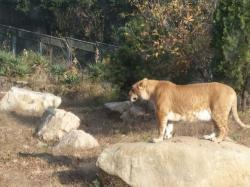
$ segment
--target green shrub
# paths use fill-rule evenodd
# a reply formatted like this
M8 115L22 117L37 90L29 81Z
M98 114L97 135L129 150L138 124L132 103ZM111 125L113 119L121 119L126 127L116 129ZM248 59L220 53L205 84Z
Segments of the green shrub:
M74 85L80 83L81 78L81 74L78 69L74 66L73 66L68 69L70 70L65 71L63 75L64 79L63 78L63 83L70 84L70 85Z
M19 58L17 58L11 53L3 51L0 51L0 75L3 76L15 76L22 75L27 71L27 67L23 67L21 63L21 59ZM25 72L21 71L24 70Z
M23 54L16 57L11 53L10 52L0 51L0 64L1 62L0 71L0 75L4 76L13 77L22 77L27 76L35 71L36 68L42 68L46 70L48 66L48 62L44 57L39 54L35 53L32 51L26 51Z
M101 63L92 63L87 66L90 77L95 80L102 80L107 79L108 74L109 74L108 72L107 65L103 63L99 62Z
M109 80L118 85L122 90L126 90L136 81L144 77L156 79L166 79L174 81L178 83L184 83L194 80L190 80L190 72L196 72L194 79L199 80L200 76L204 81L210 80L210 67L212 52L210 45L211 35L210 35L212 19L212 15L214 10L214 1L207 0L205 1L177 1L173 0L169 1L137 1L130 1L136 9L133 19L126 23L125 26L120 28L117 35L120 44L117 52L112 55L111 62L108 66L109 68Z
M213 65L213 69L215 78L221 80L230 84L237 90L243 93L246 88L247 84L247 80L250 75L250 48L249 44L250 36L250 1L242 1L234 0L230 1L224 0L220 0L215 16L214 21L215 30L214 35L215 57Z
M67 69L66 65L57 63L55 64L51 64L50 67L50 73L51 71L52 75L56 75L60 76L64 74L64 71L65 73Z
M49 63L48 64L48 60L45 57L38 53L36 53L30 50L31 51L24 50L24 51L20 57L22 61L23 64L27 64L27 65L32 67L33 69L39 66L40 67L42 67L46 69L47 68Z

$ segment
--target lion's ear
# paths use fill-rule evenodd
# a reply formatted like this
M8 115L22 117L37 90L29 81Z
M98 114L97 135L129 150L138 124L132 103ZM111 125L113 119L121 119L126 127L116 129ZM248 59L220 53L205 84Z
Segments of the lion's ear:
M141 91L144 87L143 86L143 82L140 82L138 86L138 87Z
M145 89L147 80L149 79L145 78L139 83L138 87L140 90L143 89Z

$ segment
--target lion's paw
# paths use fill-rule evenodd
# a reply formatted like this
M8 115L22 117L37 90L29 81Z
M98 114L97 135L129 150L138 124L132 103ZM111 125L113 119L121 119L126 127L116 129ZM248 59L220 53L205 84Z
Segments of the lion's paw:
M204 135L203 137L205 140L209 140L214 141L216 139L215 135L216 137L215 133L212 133L208 135Z
M224 140L220 138L216 138L216 137L210 140L216 143L220 143Z
M152 141L154 143L162 142L163 140L163 138L153 138Z

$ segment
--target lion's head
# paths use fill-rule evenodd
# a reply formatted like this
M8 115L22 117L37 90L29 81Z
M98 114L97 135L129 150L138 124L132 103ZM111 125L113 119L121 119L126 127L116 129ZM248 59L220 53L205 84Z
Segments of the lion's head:
M148 95L147 86L148 80L149 79L145 78L144 79L137 82L133 85L131 90L129 92L129 97L131 102L134 102L138 100L139 98L145 100L149 100L150 98L149 93Z

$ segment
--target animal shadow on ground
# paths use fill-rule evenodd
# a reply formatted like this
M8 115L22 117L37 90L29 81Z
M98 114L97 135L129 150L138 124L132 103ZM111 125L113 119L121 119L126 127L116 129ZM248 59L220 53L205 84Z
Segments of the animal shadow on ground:
M76 183L82 185L86 184L86 182L88 183L92 183L97 177L97 172L98 170L95 164L96 157L86 158L81 158L81 159L71 156L72 157L64 156L55 156L51 154L47 153L28 153L20 152L17 154L21 157L26 157L24 158L30 157L39 158L44 160L50 164L53 165L60 165L60 166L64 165L68 167L70 169L66 170L53 172L53 176L59 177L58 178L61 184L67 184Z
M59 179L61 184L69 184L73 182L76 183L81 183L86 184L86 182L88 183L92 183L93 181L97 179L97 174L98 170L95 165L95 162L90 163L84 164L86 166L82 166L78 168L64 171L55 172L54 175L56 175Z
M6 115L11 118L18 122L18 124L19 124L29 127L33 127L37 128L41 123L41 117L27 116L15 113L16 112L11 112L7 113L6 111Z
M132 118L130 122L124 122L124 121L120 119L121 114L117 112L110 111L107 109L103 108L99 108L92 111L90 111L72 110L72 112L76 114L81 120L81 124L80 128L93 135L100 135L111 136L111 135L119 133L124 134L128 134L132 132L135 133L148 132L151 130L156 128L156 123L154 115L139 117Z

